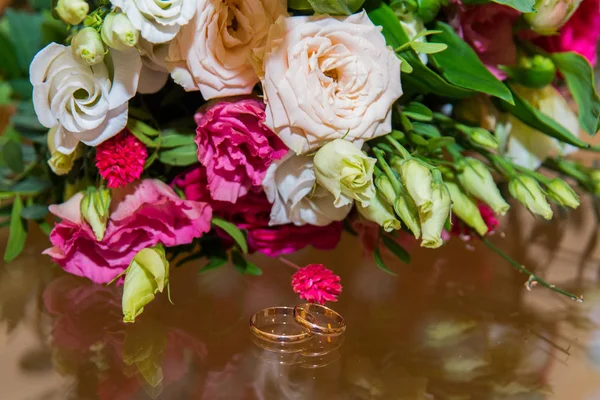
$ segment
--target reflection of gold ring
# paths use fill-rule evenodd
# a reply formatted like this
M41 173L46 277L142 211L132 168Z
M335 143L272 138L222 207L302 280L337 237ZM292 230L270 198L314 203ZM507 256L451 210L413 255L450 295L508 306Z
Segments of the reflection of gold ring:
M297 323L302 326L309 329L313 333L323 335L341 335L346 330L346 324L344 318L337 312L325 306L312 303L298 304L294 309L294 317ZM328 321L322 322L321 321L324 318ZM319 314L323 318L318 318Z
M258 337L268 341L280 343L295 343L304 341L312 337L310 330L297 324L294 320L294 309L291 307L280 306L278 307L272 307L264 309L254 314L250 320L250 330Z

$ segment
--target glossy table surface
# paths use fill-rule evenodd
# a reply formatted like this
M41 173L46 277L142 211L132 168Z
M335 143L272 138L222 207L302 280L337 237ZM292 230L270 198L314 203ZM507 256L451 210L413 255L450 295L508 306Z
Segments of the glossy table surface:
M173 306L161 295L134 324L123 324L120 307L121 288L100 286L65 274L39 253L48 245L46 236L34 232L24 255L0 270L0 398L14 400L69 399L406 399L600 399L600 257L596 245L597 224L587 201L581 209L551 223L534 220L519 206L511 217L502 221L502 229L492 237L494 243L556 285L585 296L582 305L538 286L529 291L523 286L526 279L478 241L454 238L440 251L423 250L412 244L413 261L408 265L386 258L396 277L379 270L356 237L345 235L337 250L325 253L309 249L287 257L296 264L323 263L341 276L344 289L338 303L330 303L348 321L345 337L322 344L318 357L260 347L248 329L249 316L262 308L278 305L296 305L299 301L289 285L293 269L274 259L254 255L253 261L265 271L261 277L240 276L231 265L197 275L201 262L173 270L171 288ZM0 231L1 244L5 242L7 231Z

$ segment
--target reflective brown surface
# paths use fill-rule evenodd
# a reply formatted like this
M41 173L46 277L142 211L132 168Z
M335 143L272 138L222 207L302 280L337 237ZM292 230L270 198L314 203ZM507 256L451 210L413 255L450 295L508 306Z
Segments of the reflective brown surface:
M310 349L282 349L254 341L247 325L251 314L265 307L299 303L289 284L293 270L279 261L256 256L253 261L264 269L263 277L241 277L232 266L197 275L195 264L173 270L171 289L174 306L163 296L149 306L136 324L124 325L120 311L120 288L99 286L63 273L40 254L48 239L35 233L24 256L0 270L0 399L14 400L63 399L421 399L600 399L600 308L599 255L596 249L596 221L588 203L567 218L550 223L535 221L518 206L511 218L503 221L503 231L493 237L494 242L550 281L586 297L584 304L578 304L540 287L525 291L525 278L475 240L467 244L454 237L442 251L413 249L413 264L388 263L398 275L393 277L376 268L355 237L347 235L336 252L303 251L288 258L298 264L324 263L341 276L344 290L338 303L329 304L346 318L347 331L339 341L314 343ZM5 243L6 231L0 231L0 243Z

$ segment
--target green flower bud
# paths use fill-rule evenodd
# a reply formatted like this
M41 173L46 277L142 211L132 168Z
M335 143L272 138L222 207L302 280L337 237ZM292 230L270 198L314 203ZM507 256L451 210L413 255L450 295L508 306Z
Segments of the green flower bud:
M541 89L549 84L554 80L556 73L556 68L551 59L540 55L536 55L531 58L527 57L522 57L519 61L518 65L513 67L501 67L508 74L510 78L522 85L531 88Z
M441 4L439 0L417 0L418 6L418 16L422 19L425 24L433 20L438 14L441 7Z
M81 23L85 18L89 10L89 6L87 2L83 0L58 0L57 4L55 8L56 11L61 20L68 24L73 25L77 25Z
M353 198L366 208L376 192L373 180L373 175L376 159L369 157L354 144L342 139L336 139L326 144L317 151L314 158L314 169L317 182L333 194L335 199L334 203L335 207L342 207L352 203Z
M543 192L538 183L534 178L526 175L522 175L510 181L509 190L512 196L518 200L528 208L530 212L541 216L545 219L549 220L552 218L553 214L552 210L545 197Z
M401 226L401 222L397 219L391 206L385 202L380 193L377 193L370 201L368 206L364 207L361 202L356 203L357 210L363 217L370 221L374 222L383 227L386 232L390 232L394 230L399 230Z
M161 244L154 247L141 250L133 259L131 263L125 272L124 288L122 300L122 309L124 317L123 322L133 322L144 311L144 307L152 301L155 297L156 293L162 292L168 283L169 273L169 264L166 258L164 249Z
M487 226L480 213L477 204L468 196L467 196L457 184L453 182L445 182L450 194L452 201L452 210L457 216L469 226L475 230L478 234L482 236L486 234L488 230Z
M580 206L580 200L578 195L568 183L563 180L559 178L555 178L546 184L547 195L558 204L562 206L566 206L574 209Z
M102 26L101 33L102 40L110 47L119 50L126 50L133 47L137 44L139 37L139 32L131 23L127 16L123 13L116 13L112 12L106 17Z
M83 220L89 224L99 242L103 239L107 223L110 215L109 211L111 200L110 190L106 189L101 189L89 188L85 194L80 205L81 209L81 213Z
M375 185L379 193L382 197L388 204L393 205L396 199L396 194L394 190L393 186L389 179L386 175L381 175L375 179Z
M406 189L414 201L419 210L419 214L427 214L431 212L432 206L432 175L430 169L421 162L415 159L410 159L402 162L399 167L399 171Z
M71 45L71 50L74 57L84 65L91 66L102 62L104 57L105 51L100 34L93 28L87 27L77 33L72 40Z
M581 3L582 0L537 0L535 6L535 12L527 13L524 14L524 18L531 26L534 31L544 35L550 35L556 33L559 28L563 26L577 9Z
M404 189L394 203L394 210L399 217L412 232L415 238L418 239L421 234L421 229L418 211L418 209L412 198L408 194Z
M499 146L498 142L494 135L493 135L487 130L482 128L476 127L471 130L468 136L469 141L476 146L482 147L486 149L496 150Z
M462 169L461 173L458 175L458 179L463 188L470 194L489 205L496 214L504 215L509 210L510 206L503 198L488 168L479 160L472 158L466 158L460 161L459 165Z
M421 223L422 237L421 246L429 248L439 248L443 243L441 236L445 223L449 216L451 204L451 198L449 192L444 183L435 182L432 186L432 194L431 198L432 204L431 211L427 214L419 213Z

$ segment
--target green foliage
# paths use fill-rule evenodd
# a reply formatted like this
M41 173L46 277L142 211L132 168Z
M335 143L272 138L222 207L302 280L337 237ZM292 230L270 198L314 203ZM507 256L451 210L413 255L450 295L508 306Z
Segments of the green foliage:
M236 250L233 250L231 260L236 269L241 273L247 275L258 276L262 275L262 270L257 266L245 258L244 254Z
M21 213L23 209L23 204L20 196L16 196L13 203L10 221L9 232L9 237L4 256L4 262L10 262L20 255L24 248L27 237L26 223L21 216Z
M493 2L511 7L524 13L530 12L534 12L535 8L536 0L492 0ZM463 4L479 4L486 3L488 0L463 0Z
M399 243L392 238L388 236L383 236L382 239L383 244L400 260L406 263L410 263L411 259L410 255Z
M177 166L188 166L193 164L198 163L197 152L197 147L195 144L191 144L173 148L173 149L160 152L158 156L159 161L164 164L168 165Z
M236 243L244 254L248 254L248 247L247 243L246 238L242 231L233 224L225 220L218 218L213 218L211 223L226 232Z
M373 252L373 258L376 264L376 266L385 272L391 275L396 276L397 276L397 274L390 270L388 266L385 263L381 255L381 253L379 247L376 247Z
M360 9L364 1L365 0L292 0L288 2L288 7L295 10L309 10L311 9L320 14L341 15L349 15Z

